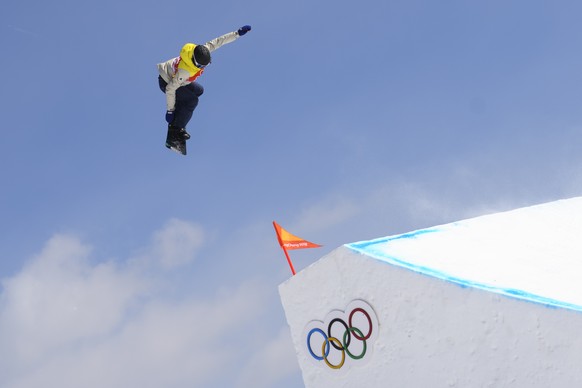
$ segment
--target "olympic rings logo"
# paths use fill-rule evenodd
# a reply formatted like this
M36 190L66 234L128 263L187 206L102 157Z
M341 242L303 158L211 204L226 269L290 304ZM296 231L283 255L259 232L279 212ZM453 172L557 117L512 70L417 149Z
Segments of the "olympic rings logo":
M348 369L357 362L361 362L364 358L369 359L371 348L378 334L379 327L377 317L372 307L367 303L361 300L356 300L348 304L345 311L334 310L327 315L324 321L312 321L307 324L304 330L304 335L307 353L307 357L317 364L321 365L326 364L331 370Z

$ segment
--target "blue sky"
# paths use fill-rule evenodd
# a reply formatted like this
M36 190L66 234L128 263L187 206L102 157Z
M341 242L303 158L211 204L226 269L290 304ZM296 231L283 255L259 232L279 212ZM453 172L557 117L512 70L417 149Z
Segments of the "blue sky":
M321 249L291 252L298 271L343 243L384 236L520 206L580 195L582 184L581 128L582 32L578 19L582 6L576 2L512 1L339 1L216 1L199 4L183 1L25 1L4 3L0 17L0 42L2 62L0 165L0 330L0 386L37 387L40 381L59 382L59 386L159 387L214 386L296 387L302 382L276 287L291 275L270 224L274 220L293 233L325 246ZM248 23L253 31L214 53L213 62L199 81L206 89L190 125L189 155L183 158L165 149L165 96L158 90L156 63L175 57L185 42L203 43Z

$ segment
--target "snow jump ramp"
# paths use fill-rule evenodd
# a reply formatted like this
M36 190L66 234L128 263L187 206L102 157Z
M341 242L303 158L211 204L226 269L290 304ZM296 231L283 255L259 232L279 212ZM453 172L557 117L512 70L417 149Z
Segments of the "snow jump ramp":
M433 227L400 235L343 245L280 285L279 290L306 387L582 387L582 198L573 198Z

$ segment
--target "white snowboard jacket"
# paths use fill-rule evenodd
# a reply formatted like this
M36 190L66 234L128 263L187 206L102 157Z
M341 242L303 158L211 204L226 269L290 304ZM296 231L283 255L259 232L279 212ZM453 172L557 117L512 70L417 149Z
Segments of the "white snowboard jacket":
M156 64L160 75L167 83L166 89L167 111L174 111L176 98L176 90L180 87L193 82L203 73L204 69L199 68L192 62L192 57L196 44L188 43L183 46L179 57L173 58L165 62ZM219 48L223 45L234 41L240 37L237 31L233 31L207 42L204 45L212 52Z

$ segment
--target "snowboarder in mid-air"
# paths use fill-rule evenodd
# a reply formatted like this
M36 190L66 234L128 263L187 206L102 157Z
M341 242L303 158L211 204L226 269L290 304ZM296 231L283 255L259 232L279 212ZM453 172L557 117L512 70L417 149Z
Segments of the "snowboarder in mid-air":
M202 45L188 43L183 46L179 56L157 65L159 73L158 79L160 88L166 95L167 106L166 117L168 124L168 130L166 142L166 147L186 155L186 141L191 137L186 130L186 126L190 120L197 105L199 97L203 94L204 89L196 80L203 72L207 65L211 64L211 53L223 45L234 41L251 30L251 26L246 25L236 30L209 41Z

